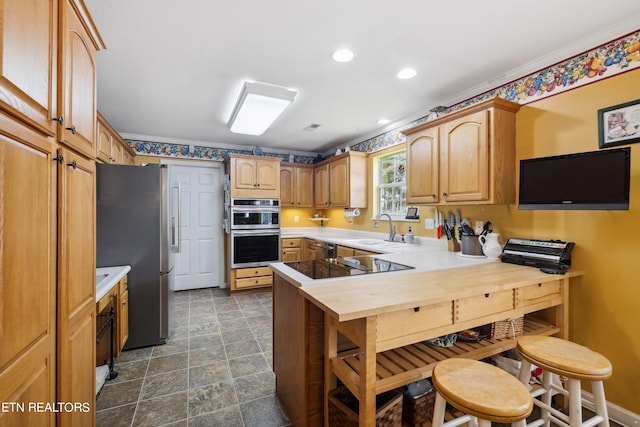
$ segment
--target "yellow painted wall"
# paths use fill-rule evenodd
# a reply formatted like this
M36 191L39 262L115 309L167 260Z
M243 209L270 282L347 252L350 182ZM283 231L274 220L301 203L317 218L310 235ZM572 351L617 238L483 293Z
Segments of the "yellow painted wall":
M575 242L572 268L585 271L584 277L573 281L570 293L570 339L604 354L613 363L613 376L604 383L608 401L640 414L640 144L632 144L630 209L626 211L519 211L516 205L486 206L459 206L463 216L473 220L491 220L503 244L509 236L545 239L560 239ZM518 161L525 158L598 150L597 121L597 110L640 98L640 70L636 70L523 106L517 114L516 151ZM369 210L361 209L362 215L349 224L344 220L341 209L331 209L326 211L331 220L327 226L358 230L374 231ZM287 209L283 209L284 227L313 226L309 220L303 220L315 210L300 210L300 222L295 224ZM422 219L420 224L397 223L398 233L405 233L409 224L416 235L435 237L433 230L425 230ZM425 206L421 208L421 218L433 217L433 207ZM388 231L385 223L378 231Z

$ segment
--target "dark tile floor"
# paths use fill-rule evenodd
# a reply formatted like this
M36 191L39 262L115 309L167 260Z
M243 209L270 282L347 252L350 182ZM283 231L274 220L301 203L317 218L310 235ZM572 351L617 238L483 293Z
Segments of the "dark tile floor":
M290 425L275 393L275 381L272 369L272 326L271 293L262 293L230 297L225 289L210 288L176 293L176 323L170 342L165 345L126 351L114 362L119 377L106 383L97 398L97 426L175 426L274 427Z

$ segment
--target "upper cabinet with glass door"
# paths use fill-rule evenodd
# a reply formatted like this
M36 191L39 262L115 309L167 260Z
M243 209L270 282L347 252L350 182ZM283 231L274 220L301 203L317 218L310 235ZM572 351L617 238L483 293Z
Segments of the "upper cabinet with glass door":
M411 204L510 204L515 202L515 121L520 105L500 98L494 98L487 101L481 102L404 131L407 138L406 144L407 154L407 202Z

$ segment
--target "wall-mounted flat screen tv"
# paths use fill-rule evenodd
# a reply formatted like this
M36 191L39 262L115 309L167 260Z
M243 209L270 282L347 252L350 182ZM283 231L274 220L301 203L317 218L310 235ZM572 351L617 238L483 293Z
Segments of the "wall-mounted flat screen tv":
M630 180L630 147L622 148L530 159L520 160L519 209L538 210L627 210L629 206Z

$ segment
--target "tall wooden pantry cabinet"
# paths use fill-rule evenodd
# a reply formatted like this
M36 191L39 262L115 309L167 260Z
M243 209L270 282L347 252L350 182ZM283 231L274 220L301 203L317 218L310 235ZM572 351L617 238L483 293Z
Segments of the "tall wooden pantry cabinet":
M104 45L82 0L0 0L2 63L0 75L0 325L0 401L5 405L0 413L0 426L95 425L95 210L96 54Z

